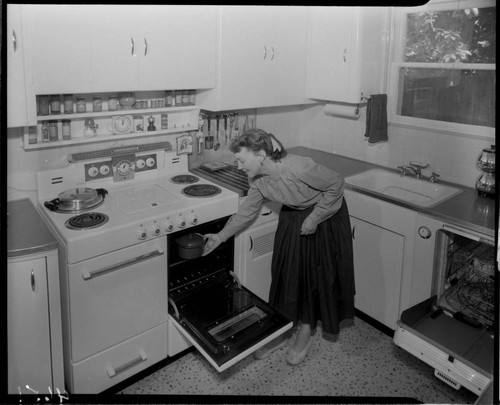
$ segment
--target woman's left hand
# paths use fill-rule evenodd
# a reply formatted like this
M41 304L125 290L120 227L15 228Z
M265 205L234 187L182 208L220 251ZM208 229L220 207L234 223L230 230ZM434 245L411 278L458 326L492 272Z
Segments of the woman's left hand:
M300 235L309 235L314 234L317 228L317 221L313 220L309 215L304 221L302 225Z

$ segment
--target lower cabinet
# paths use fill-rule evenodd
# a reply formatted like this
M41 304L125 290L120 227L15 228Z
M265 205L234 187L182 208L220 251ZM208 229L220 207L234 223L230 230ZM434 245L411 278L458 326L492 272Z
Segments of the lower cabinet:
M8 370L8 394L56 394L65 392L64 380L61 318L59 292L57 250L54 251L8 259L7 292Z
M355 217L350 217L352 227L356 292L355 301L356 308L387 326L394 328L395 322L398 318L399 300L394 298L399 297L403 260L404 236Z
M356 294L354 307L393 330L397 328L397 322L404 307L411 290L411 279L415 233L416 212L391 203L350 190L345 190L345 196L349 210L352 230L354 257L355 281Z

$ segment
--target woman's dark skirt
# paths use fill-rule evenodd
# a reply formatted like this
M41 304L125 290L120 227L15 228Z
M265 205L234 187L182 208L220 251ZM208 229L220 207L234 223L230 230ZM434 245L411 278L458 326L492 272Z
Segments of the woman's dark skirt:
M307 236L301 236L300 232L304 219L312 212L313 207L303 210L296 210L283 206L280 212L278 226L275 237L272 264L272 279L269 303L294 322L310 324L313 330L320 320L323 333L336 336L339 332L341 321L354 317L354 296L355 292L352 239L347 203L343 200L342 208L333 216L319 224L315 233Z

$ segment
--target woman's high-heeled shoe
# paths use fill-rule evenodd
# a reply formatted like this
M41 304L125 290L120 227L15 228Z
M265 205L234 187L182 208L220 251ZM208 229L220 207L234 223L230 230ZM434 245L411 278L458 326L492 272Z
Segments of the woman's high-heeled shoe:
M312 345L312 339L310 336L309 340L303 350L299 353L296 352L292 347L288 353L286 359L287 363L291 365L296 365L302 362L307 354L309 350Z

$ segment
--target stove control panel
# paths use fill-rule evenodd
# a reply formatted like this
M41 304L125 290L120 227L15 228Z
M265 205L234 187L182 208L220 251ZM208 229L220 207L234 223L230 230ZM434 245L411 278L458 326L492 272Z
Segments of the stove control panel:
M200 219L193 210L186 212L182 212L178 214L171 215L164 218L157 218L141 222L136 229L136 237L140 240L144 240L168 234L200 224Z
M155 153L138 156L132 155L115 156L112 160L89 163L84 165L85 175L85 181L97 180L113 176L120 181L127 180L133 178L133 174L145 171L157 169L157 157Z

